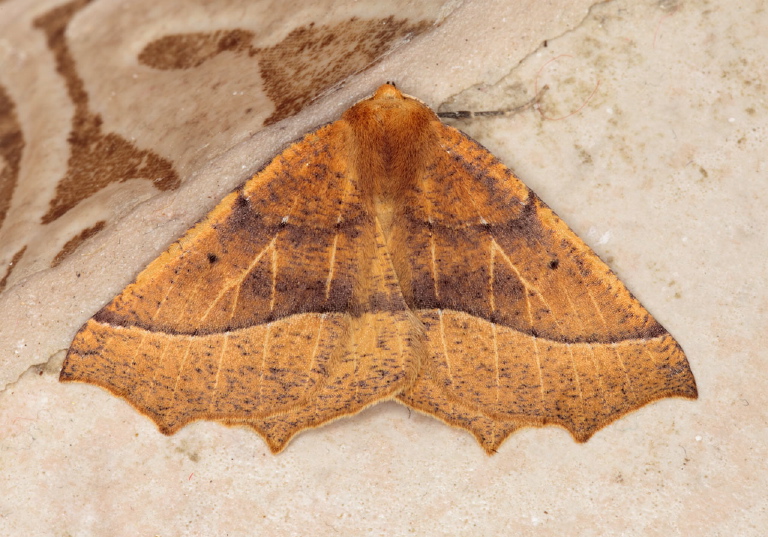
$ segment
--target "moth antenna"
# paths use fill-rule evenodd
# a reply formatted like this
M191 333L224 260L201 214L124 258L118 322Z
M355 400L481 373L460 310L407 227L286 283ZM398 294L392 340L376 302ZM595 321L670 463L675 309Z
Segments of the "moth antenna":
M442 112L437 113L438 117L446 119L466 119L482 117L491 117L510 116L521 112L531 107L536 107L544 94L549 88L546 84L537 93L534 97L522 105L509 109L502 110L480 111L475 112L466 110Z

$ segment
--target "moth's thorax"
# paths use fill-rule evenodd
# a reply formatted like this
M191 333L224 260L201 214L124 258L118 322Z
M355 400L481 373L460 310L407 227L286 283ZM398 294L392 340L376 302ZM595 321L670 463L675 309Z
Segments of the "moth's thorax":
M371 98L362 101L347 111L342 118L350 126L354 143L350 144L354 153L352 159L363 195L369 198L386 234L392 219L405 194L415 187L429 159L429 152L434 151L436 134L432 123L439 121L436 115L420 101L404 95L393 86L384 84Z

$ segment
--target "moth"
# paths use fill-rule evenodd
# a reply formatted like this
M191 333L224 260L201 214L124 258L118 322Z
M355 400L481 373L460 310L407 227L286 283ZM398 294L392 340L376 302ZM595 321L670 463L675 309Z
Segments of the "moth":
M88 382L105 388L153 419L164 434L172 434L190 422L203 419L251 427L278 453L299 432L354 413L383 400L394 400L472 433L490 454L517 428L552 424L566 428L578 442L587 441L599 428L652 401L667 397L697 398L696 383L680 345L643 307L610 270L529 188L482 146L442 121L425 105L387 83L335 120L295 142L213 209L79 330L67 355L59 380Z

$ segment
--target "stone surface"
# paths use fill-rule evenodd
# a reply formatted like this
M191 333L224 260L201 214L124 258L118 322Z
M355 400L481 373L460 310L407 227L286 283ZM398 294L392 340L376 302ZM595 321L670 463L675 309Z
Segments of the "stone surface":
M0 275L5 288L0 297L0 534L109 535L494 535L502 532L526 535L761 535L768 522L763 499L768 492L765 375L768 332L766 177L768 14L757 0L745 0L726 7L703 0L688 2L438 2L324 2L299 13L281 11L280 2L73 2L6 0L0 3ZM477 110L518 107L548 84L539 106L507 117L455 123L502 159L599 253L686 351L699 386L699 401L663 400L618 421L581 446L558 428L520 430L489 459L470 435L389 402L358 415L300 435L281 456L271 456L261 438L246 430L198 422L167 438L125 402L91 385L59 385L58 369L75 330L190 225L292 139L330 119L388 79L434 107ZM127 150L117 164L94 158L74 162L70 132ZM337 51L300 56L302 36L314 47L332 33L368 43L352 59L342 38ZM107 184L91 192L61 195L67 173ZM268 59L288 50L295 74L270 71ZM72 12L63 38L45 41L67 13Z

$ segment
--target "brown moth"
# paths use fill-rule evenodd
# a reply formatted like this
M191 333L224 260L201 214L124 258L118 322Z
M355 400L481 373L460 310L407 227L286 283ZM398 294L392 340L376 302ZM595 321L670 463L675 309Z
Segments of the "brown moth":
M559 424L582 443L608 423L654 400L673 396L697 398L696 384L682 349L604 264L529 188L483 147L442 121L425 105L388 84L345 112L339 120L316 130L283 151L147 267L132 283L79 330L69 351L59 379L94 383L125 399L156 422L163 433L172 434L191 421L204 419L249 426L264 437L273 453L281 451L296 433L358 411L379 401L393 399L472 433L490 454L518 427Z

